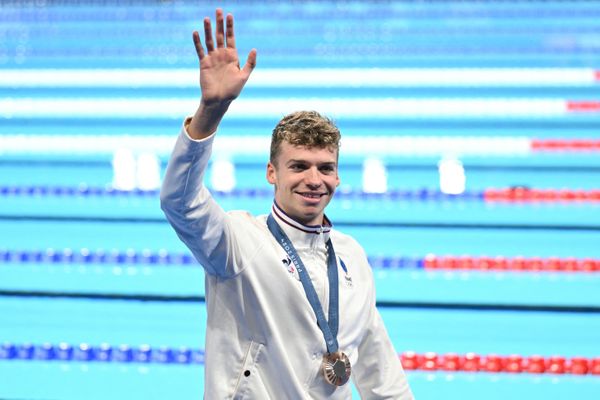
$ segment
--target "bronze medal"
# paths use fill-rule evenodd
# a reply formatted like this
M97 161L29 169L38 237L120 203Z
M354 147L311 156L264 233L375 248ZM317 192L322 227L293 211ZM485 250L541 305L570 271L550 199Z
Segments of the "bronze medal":
M349 380L351 373L351 365L347 356L341 352L336 352L334 353L325 355L323 361L323 371L325 379L328 383L337 386L342 386Z

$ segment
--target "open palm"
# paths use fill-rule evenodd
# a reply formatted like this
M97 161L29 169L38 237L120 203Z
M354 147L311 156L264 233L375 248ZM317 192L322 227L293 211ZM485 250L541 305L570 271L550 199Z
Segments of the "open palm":
M227 29L225 34L223 11L217 8L216 15L216 22L217 26L215 31L216 47L213 39L210 18L204 18L204 28L206 52L204 50L198 32L193 32L193 37L200 64L200 83L202 94L202 102L207 105L218 103L228 103L238 97L256 64L256 49L251 51L244 67L240 68L239 60L235 44L235 38L233 26L233 17L230 13L226 19Z

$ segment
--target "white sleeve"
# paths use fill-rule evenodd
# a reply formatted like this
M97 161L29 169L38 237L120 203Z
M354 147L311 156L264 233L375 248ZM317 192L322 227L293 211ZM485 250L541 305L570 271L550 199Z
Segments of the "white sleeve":
M364 337L358 348L358 358L356 366L353 366L352 376L354 377L354 382L362 398L369 399L413 400L413 396L398 356L388 335L380 315L375 305L374 285L372 285L371 307L368 326Z
M204 174L210 157L215 134L201 140L195 140L189 137L185 123L177 140L168 165L163 182L160 195L161 207L178 236L189 248L208 274L224 277L230 277L239 273L234 252L230 218L214 200L203 183Z

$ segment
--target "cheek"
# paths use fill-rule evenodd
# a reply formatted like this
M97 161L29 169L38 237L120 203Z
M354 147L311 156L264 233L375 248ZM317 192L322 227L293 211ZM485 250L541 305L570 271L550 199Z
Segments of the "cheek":
M339 180L337 176L328 176L325 180L326 183L328 187L333 188L337 187L338 183L339 185Z

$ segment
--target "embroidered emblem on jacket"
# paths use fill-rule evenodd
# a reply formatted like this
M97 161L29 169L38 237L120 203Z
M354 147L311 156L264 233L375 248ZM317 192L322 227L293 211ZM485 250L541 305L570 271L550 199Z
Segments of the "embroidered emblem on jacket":
M288 257L284 259L282 259L282 262L288 271L289 272L293 274L295 271L295 267L290 258Z
M281 260L284 266L287 270L295 279L300 280L300 278L296 268L294 264L289 257L287 257Z

